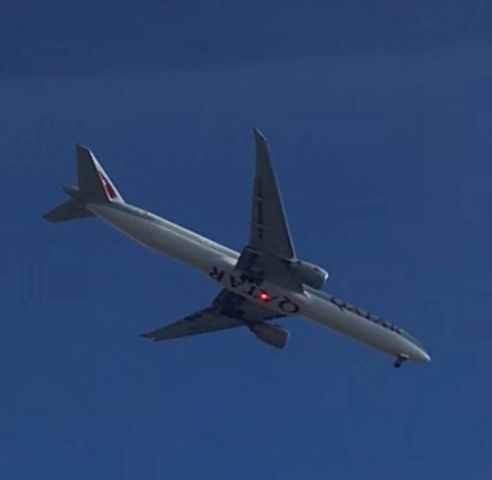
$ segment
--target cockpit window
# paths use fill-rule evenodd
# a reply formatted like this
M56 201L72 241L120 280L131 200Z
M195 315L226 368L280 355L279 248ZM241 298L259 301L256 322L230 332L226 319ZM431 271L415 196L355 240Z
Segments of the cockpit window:
M399 329L399 333L405 338L418 346L418 347L423 348L422 344L415 338L409 334L404 330L403 329Z

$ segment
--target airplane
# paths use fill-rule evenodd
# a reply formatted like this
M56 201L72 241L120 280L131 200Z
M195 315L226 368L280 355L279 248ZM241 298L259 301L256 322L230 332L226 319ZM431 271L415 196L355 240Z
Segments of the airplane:
M296 255L266 139L258 129L253 128L256 151L256 172L253 185L249 242L242 251L238 252L158 216L126 202L91 150L81 145L76 146L78 186L64 185L63 189L71 198L43 216L47 220L55 223L96 216L144 246L198 269L208 277L221 285L222 289L209 306L178 321L140 335L145 338L157 341L245 326L260 340L279 349L286 345L290 333L272 321L289 316L300 316L332 329L377 350L390 355L395 359L393 365L398 368L406 361L426 363L431 360L423 345L401 328L365 310L321 290L328 277L328 272L319 266L299 259Z

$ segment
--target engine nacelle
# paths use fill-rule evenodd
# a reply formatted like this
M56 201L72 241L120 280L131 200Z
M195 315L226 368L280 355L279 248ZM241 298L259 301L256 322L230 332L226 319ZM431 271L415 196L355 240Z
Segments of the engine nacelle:
M307 262L301 261L297 261L292 265L294 276L298 280L302 283L310 286L316 289L320 289L324 283L327 279L329 275L327 271L316 265Z
M250 330L257 336L257 338L268 344L277 348L284 348L289 336L289 332L279 327L280 326L270 324L265 322L266 323L253 324L249 326Z

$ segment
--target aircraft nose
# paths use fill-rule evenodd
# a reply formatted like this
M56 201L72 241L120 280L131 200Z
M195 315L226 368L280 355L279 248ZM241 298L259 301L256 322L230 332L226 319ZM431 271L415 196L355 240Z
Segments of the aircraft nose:
M417 356L417 361L425 363L429 363L431 360L431 358L427 352L422 349L420 349Z

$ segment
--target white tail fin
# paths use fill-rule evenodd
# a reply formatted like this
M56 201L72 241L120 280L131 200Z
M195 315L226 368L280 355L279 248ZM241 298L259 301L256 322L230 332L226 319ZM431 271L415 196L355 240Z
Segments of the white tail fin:
M122 203L125 202L118 191L91 150L83 146L77 145L76 150L77 159L78 179L79 189L81 194L95 200Z
M120 194L92 152L87 148L77 144L76 150L78 181L78 188L67 186L64 187L65 191L74 198L63 203L44 215L42 217L51 222L61 222L93 216L91 212L85 208L85 204L89 202L104 202L125 203Z

